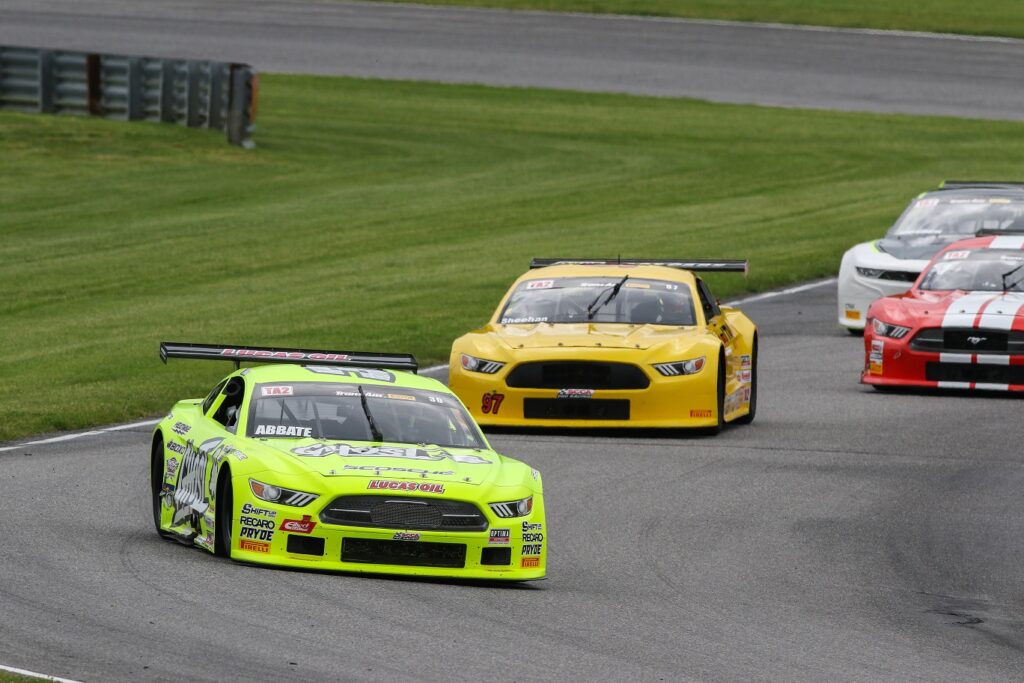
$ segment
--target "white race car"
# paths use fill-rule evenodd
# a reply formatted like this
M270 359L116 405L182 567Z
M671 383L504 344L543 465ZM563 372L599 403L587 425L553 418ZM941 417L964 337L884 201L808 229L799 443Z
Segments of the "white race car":
M838 277L838 322L852 333L859 333L864 329L869 306L877 299L907 292L934 255L951 242L973 236L982 230L1024 230L1024 182L946 181L936 190L923 193L916 197L882 239L855 245L844 254Z

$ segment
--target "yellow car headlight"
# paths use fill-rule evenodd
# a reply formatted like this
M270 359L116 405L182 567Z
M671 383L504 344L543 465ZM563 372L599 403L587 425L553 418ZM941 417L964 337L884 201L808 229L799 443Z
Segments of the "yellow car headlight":
M705 357L701 357L668 363L656 364L653 367L659 371L662 375L667 376L692 375L701 371L705 364Z
M486 374L496 374L506 363L479 358L463 353L461 356L461 365L464 370Z

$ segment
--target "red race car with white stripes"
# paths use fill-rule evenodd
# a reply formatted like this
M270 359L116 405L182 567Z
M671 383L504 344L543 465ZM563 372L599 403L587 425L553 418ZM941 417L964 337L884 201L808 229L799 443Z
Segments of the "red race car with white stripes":
M865 358L862 382L880 388L896 386L999 391L1024 391L1024 234L1002 234L960 240L946 247L932 260L907 293L878 299L869 307L864 338Z

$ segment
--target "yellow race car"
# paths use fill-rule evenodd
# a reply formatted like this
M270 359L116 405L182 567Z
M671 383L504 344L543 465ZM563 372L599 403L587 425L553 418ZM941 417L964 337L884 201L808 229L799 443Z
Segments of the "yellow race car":
M530 271L516 280L501 301L488 324L455 340L450 357L449 385L482 426L621 427L699 427L718 433L726 422L750 423L755 415L757 395L757 328L739 309L719 305L697 272L747 272L747 261L713 261L533 259Z

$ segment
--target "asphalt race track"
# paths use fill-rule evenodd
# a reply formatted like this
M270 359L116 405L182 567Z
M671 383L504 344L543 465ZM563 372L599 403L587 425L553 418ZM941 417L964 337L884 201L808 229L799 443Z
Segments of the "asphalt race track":
M877 393L856 383L863 358L862 342L835 327L834 284L744 304L761 329L760 406L754 425L730 428L717 437L498 434L494 446L543 470L548 508L549 579L533 584L496 586L295 572L238 565L158 538L152 530L147 486L149 427L114 431L0 451L0 664L86 681L628 680L923 681L1017 681L1024 670L1024 465L1020 400L1006 397ZM47 12L76 12L73 48L119 35L118 50L165 46L151 32L162 20L130 17L186 10L198 45L224 26L203 29L204 3L5 1L0 5L0 42L33 42ZM318 44L318 25L306 24L311 37L288 50L284 37L267 45L270 65L298 70ZM1009 43L930 40L953 53L968 48L997 70L1007 69ZM959 103L993 117L1020 118L1019 93L995 93ZM283 9L353 17L355 8L277 2ZM368 13L386 28L423 8L384 8ZM98 31L101 12L119 13L117 31ZM879 40L869 34L828 34L851 42ZM907 106L940 112L942 106L926 98ZM566 72L599 70L567 58ZM454 11L449 24L488 13ZM604 19L639 32L642 21ZM514 25L540 22L497 14ZM648 22L655 35L673 22ZM260 64L259 53L234 56ZM261 17L272 5L254 1ZM993 87L982 73L974 86ZM241 3L223 2L227 16ZM258 22L247 33L267 32Z
M833 327L834 285L744 306L762 327L761 404L756 422L713 438L496 435L495 446L543 470L548 504L549 580L517 586L486 586L285 571L237 565L159 538L152 532L147 489L149 428L140 428L0 453L0 510L5 542L0 561L0 663L86 681L223 680L631 680L928 681L1019 680L1024 663L1021 577L1024 555L1024 459L1019 448L1021 403L1013 398L880 394L857 384L863 342Z
M718 101L865 111L944 114L977 118L1024 119L1024 41L995 38L959 38L652 19L527 13L398 5L273 0L1 0L0 5L0 44L6 44L249 62L260 70L608 91L692 97Z

